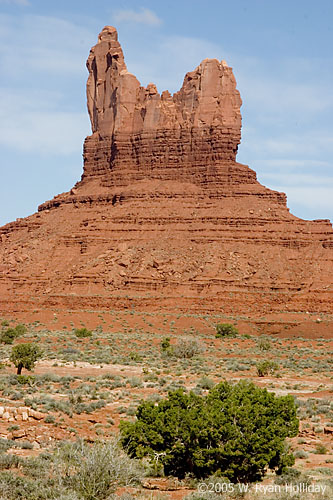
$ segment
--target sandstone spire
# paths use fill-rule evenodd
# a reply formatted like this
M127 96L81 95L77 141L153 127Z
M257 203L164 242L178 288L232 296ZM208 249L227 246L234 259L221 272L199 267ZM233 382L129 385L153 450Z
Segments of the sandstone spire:
M105 176L104 183L112 184L116 182L113 171L127 162L137 165L137 177L143 174L158 177L157 165L178 169L178 173L172 172L173 178L181 178L193 164L205 166L221 161L234 162L241 135L241 116L240 112L241 100L232 70L225 62L214 59L205 59L194 71L187 73L180 91L171 96L167 90L159 94L154 84L150 83L146 88L141 86L136 77L127 71L115 28L107 26L103 29L98 38L98 42L91 50L87 63L89 74L87 86L88 107L93 134L86 142L84 178L98 173ZM95 160L103 155L105 169Z

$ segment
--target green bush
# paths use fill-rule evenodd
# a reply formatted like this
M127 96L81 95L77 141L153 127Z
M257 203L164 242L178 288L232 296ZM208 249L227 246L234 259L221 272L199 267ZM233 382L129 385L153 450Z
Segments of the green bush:
M161 350L164 351L164 352L169 350L171 346L170 341L170 337L165 337L161 342Z
M122 444L131 456L141 458L147 455L153 463L157 458L164 467L165 474L184 478L187 473L199 478L207 477L213 474L223 475L233 482L250 482L261 480L269 468L280 473L285 467L294 464L294 457L286 451L285 438L297 435L299 425L294 401L291 396L279 397L246 381L233 385L227 382L222 382L209 391L208 396L202 397L191 392L187 394L181 389L169 393L168 398L162 400L157 404L147 401L138 406L135 422L120 422Z
M21 375L22 368L24 368L30 371L33 370L36 361L42 356L42 352L40 348L36 344L30 343L26 343L22 344L19 344L13 347L9 360L16 366L17 370L17 375Z
M257 373L259 377L263 377L269 375L273 375L278 371L279 367L279 366L276 362L268 360L264 361L263 361L256 363Z
M27 334L27 327L23 324L18 324L14 329L16 332L18 337L19 336L24 335L26 332Z
M14 328L8 328L3 331L2 332L0 338L0 342L6 344L13 344L14 340L20 336L25 334L27 332L27 328L23 324L19 324Z
M136 352L130 352L129 356L130 360L138 363L142 362L142 357Z
M234 337L239 334L239 333L237 329L234 325L227 323L220 323L216 325L216 332L215 337L217 338L230 337Z
M36 377L31 375L17 375L16 378L18 383L22 385L26 385L27 384L32 385L35 383L36 379Z
M322 443L318 443L317 445L316 443L315 451L314 449L313 453L318 454L325 454L329 451L328 450Z
M77 327L74 331L75 336L79 338L85 338L92 337L92 331L91 331L84 327L79 329Z
M45 423L55 423L55 417L52 415L47 415L44 420Z

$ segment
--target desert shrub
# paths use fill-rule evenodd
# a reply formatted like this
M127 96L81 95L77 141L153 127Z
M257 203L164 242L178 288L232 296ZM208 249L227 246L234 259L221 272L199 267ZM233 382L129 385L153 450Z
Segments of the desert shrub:
M67 443L60 446L58 450L57 457L58 468L63 480L65 486L79 494L80 498L88 500L101 500L106 498L119 486L133 484L139 480L142 475L142 472L137 462L129 458L119 447L117 441L110 440L104 443L96 443L91 446L82 441L74 443Z
M186 500L223 500L227 497L219 495L218 493L208 492L198 493L200 492L195 492L188 495L183 499ZM207 490L209 488L208 484L207 486Z
M170 337L165 337L161 342L161 347L162 351L166 351L166 350L170 349L171 345L170 341Z
M17 375L16 378L17 378L17 382L22 385L26 385L27 384L32 385L35 383L36 377L31 375Z
M263 377L268 375L272 375L278 371L279 367L277 363L273 361L267 360L266 361L262 361L257 363L256 365L258 376Z
M269 339L264 338L260 338L257 342L257 344L260 350L265 351L270 350L272 346L272 345Z
M47 415L45 418L45 423L55 423L55 417L52 415Z
M27 333L27 327L23 324L19 324L15 326L14 330L16 331L17 335L18 336L25 335L23 334Z
M215 337L217 338L230 337L234 337L239 334L238 330L237 329L234 325L227 323L220 323L216 325L216 332Z
M301 449L300 450L296 450L294 453L294 457L297 458L304 459L308 457L308 454L305 450Z
M120 426L122 438L121 442L131 457L141 458L147 455L152 462L158 456L166 474L183 478L187 473L199 478L206 477L215 473L221 474L234 482L249 482L261 480L268 468L281 472L288 466L294 464L294 458L285 448L285 438L297 435L299 423L296 417L296 409L293 398L289 396L279 397L246 381L233 385L227 382L222 382L209 391L208 396L202 397L191 392L187 394L181 389L169 393L168 398L160 400L158 404L146 401L138 407L135 422L121 422Z
M85 338L92 337L92 331L89 330L85 327L81 328L76 328L74 331L75 336L79 338Z
M215 384L213 380L206 376L202 376L197 383L197 387L204 389L212 389L212 386L213 388Z
M6 451L11 448L14 444L14 441L5 439L6 438L0 438L0 454Z
M22 461L22 459L16 455L8 454L4 453L0 455L0 470L6 469L10 469L12 467L17 468Z
M17 442L17 446L18 446L22 449L27 449L25 450L29 449L29 450L33 449L33 444L31 442L27 441L19 441Z
M195 340L191 339L180 339L175 346L173 346L172 350L172 354L176 357L178 358L189 359L201 353L203 350L199 343Z
M128 381L129 385L133 388L138 387L143 387L143 383L141 379L139 377L135 376L134 376L128 379Z
M61 354L66 354L64 355L68 354L70 355L73 354L80 354L80 350L73 347L67 347L61 350Z
M37 381L42 383L51 382L55 383L60 381L61 379L62 378L58 375L53 373L48 372L41 375L39 375L36 377Z
M313 453L318 454L326 454L328 450L322 443L318 443L317 445L316 443L315 451L314 449Z
M142 357L136 352L130 352L129 356L130 360L131 360L138 363L141 362L142 362Z
M23 500L32 498L30 496L35 490L36 486L30 481L25 478L19 477L12 474L8 472L0 472L0 492L1 498L8 500Z
M14 328L9 328L3 332L2 333L0 338L1 342L1 343L8 344L13 344L14 341L18 336Z
M307 485L311 484L311 479L307 476L302 474L299 470L289 467L287 467L283 472L283 473L275 478L274 482L279 485L294 484L302 484Z
M78 403L74 405L73 410L74 412L78 414L85 413L89 414L92 413L98 409L100 409L106 406L106 401L102 400L98 400L98 401L91 402L90 404L84 403Z

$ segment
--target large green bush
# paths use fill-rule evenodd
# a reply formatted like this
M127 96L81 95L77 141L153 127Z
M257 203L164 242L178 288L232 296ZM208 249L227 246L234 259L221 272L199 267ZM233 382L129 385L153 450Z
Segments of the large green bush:
M155 465L158 460L164 467L164 472L182 478L189 472L200 478L215 474L220 474L234 482L253 482L263 478L268 468L281 473L285 467L294 464L294 457L288 453L285 443L285 438L297 435L299 423L296 417L296 408L292 396L277 397L273 394L245 380L233 385L227 382L222 382L209 391L208 395L203 397L180 390L170 392L168 398L162 400L156 405L152 402L143 402L138 408L135 422L121 422L122 444L132 458L148 456Z

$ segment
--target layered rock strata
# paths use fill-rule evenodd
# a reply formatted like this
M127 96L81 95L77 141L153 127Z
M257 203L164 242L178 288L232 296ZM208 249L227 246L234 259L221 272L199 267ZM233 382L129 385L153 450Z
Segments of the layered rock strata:
M286 195L263 187L257 180L255 171L235 161L241 134L241 100L231 68L223 61L207 59L185 77L181 90L172 96L165 90L160 96L154 84L143 87L127 70L115 28L107 27L101 32L97 45L91 50L87 63L88 70L87 97L92 130L84 145L84 168L82 178L70 192L58 196L40 206L38 213L0 228L1 241L0 290L2 299L0 310L38 307L107 309L128 307L173 310L176 306L183 310L236 312L252 314L262 310L307 310L332 311L333 239L332 226L328 220L304 221L290 214L286 206Z

